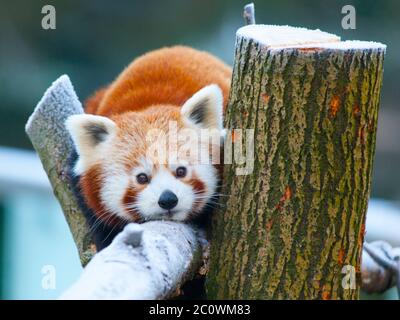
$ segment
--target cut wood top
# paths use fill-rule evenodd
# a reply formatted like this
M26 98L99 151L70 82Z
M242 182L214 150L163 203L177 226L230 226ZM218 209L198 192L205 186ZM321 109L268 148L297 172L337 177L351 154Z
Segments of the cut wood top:
M249 25L241 28L237 31L237 36L251 39L263 45L272 50L286 48L310 48L333 49L340 50L363 49L386 49L386 45L377 42L363 41L341 41L340 36L322 31L318 29L312 30L306 28L286 26L268 25Z

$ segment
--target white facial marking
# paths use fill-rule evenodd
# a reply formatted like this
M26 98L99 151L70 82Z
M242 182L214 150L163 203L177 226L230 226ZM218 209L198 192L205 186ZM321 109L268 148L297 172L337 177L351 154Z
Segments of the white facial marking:
M105 168L105 178L104 182L100 191L100 195L104 206L112 213L124 219L131 220L132 218L128 213L124 207L122 201L129 186L129 177L123 170L116 168L109 169Z
M142 157L139 161L137 168L136 166L132 171L133 179L136 180L136 176L142 173L143 173L149 176L150 177L152 172L153 164L150 160L146 160L148 159Z
M139 162L139 166L134 168L129 175L124 171L123 167L116 164L105 166L104 173L105 178L100 193L103 205L112 213L126 220L132 220L132 216L129 214L128 209L135 210L139 213L144 220L158 220L162 219L169 220L184 221L188 219L194 208L200 203L201 210L214 193L217 186L217 173L215 168L210 164L189 165L186 163L169 165L169 168L162 167L151 176L153 170L151 161L143 158ZM128 207L123 203L123 199L129 187L136 183L136 176L141 173L145 173L149 175L150 181L142 191L137 194L136 201L132 205ZM158 204L161 194L167 190L173 192L178 199L177 205L169 211L162 208ZM186 181L194 176L205 184L205 192L198 195L191 185ZM185 181L175 177L174 172L179 166L184 166L187 170Z
M138 195L137 204L139 210L146 220L168 218L168 210L163 209L159 206L158 202L161 195L164 191L169 190L173 192L178 197L178 204L170 211L174 214L169 218L176 220L184 220L187 216L187 215L191 210L194 199L194 195L191 187L178 179L168 170L165 168L161 168L152 178L148 186Z

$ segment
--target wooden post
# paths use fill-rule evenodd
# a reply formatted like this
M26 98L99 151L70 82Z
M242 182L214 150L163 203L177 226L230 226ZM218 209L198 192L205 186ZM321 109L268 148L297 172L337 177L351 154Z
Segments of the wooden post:
M380 43L352 41L341 42L338 37L319 31L299 28L258 25L249 25L238 30L232 85L226 120L226 128L255 128L254 169L250 175L236 176L237 165L225 165L222 192L231 196L222 199L225 210L214 215L207 292L209 298L230 299L357 299L359 295L361 254L365 230L365 217L370 189L385 46Z

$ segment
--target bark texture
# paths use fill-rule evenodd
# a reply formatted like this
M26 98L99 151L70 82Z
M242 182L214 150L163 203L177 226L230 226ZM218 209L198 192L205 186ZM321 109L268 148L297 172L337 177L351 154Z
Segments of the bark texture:
M207 291L209 298L230 299L357 299L359 295L361 254L365 230L365 217L369 195L374 152L385 46L373 43L369 47L356 45L287 48L271 48L238 33L229 106L225 117L227 128L255 128L254 172L249 175L235 176L236 165L225 165L222 193L231 195L221 200L226 209L214 215ZM341 271L347 265L357 273L355 288L344 289L342 282L345 276Z
M66 119L71 115L83 113L83 109L81 104L67 75L63 75L52 84L38 104L27 122L25 129L33 145L39 156L53 188L54 193L61 206L73 236L81 261L82 265L86 265L95 252L95 247L93 243L82 211L80 210L68 177L68 162L71 156L73 149L73 143L64 125Z

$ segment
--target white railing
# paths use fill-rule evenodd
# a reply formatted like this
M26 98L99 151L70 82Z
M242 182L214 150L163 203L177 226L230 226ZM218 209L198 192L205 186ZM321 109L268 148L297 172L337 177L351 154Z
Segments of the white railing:
M52 194L50 183L42 167L40 160L35 152L26 150L4 147L0 147L0 193L6 193L14 191L17 189L29 189L33 191L43 192Z

